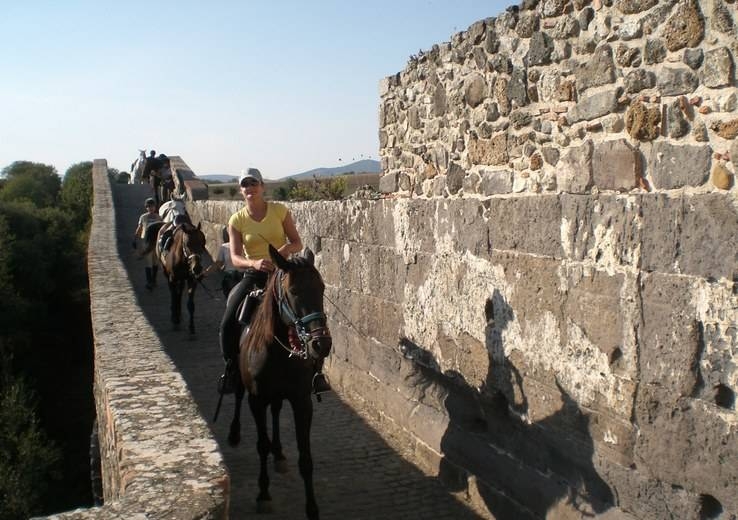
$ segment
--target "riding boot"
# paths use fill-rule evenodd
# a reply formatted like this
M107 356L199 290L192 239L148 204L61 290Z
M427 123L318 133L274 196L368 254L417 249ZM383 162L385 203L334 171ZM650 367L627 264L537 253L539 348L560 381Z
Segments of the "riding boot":
M322 372L324 360L322 359L315 362L315 373L312 380L313 392L318 395L322 393L331 391L332 389L326 377Z
M218 383L218 392L221 394L230 394L235 392L238 386L240 375L238 364L234 359L229 359L226 363L224 373L220 377Z
M151 281L151 285L155 287L157 284L157 277L158 267L159 266L155 265L151 267L152 272Z
M146 276L146 288L150 290L153 288L152 279L153 281L153 274L152 269L151 267L147 267L145 268Z

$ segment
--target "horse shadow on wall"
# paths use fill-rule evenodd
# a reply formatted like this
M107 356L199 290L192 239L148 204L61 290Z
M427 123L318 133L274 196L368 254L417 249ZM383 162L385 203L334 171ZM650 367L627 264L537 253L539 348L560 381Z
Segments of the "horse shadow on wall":
M485 305L486 327L485 333L489 364L486 377L480 388L474 388L456 371L442 371L429 351L404 339L400 347L405 357L413 360L413 368L407 380L425 396L431 387L439 389L449 422L441 441L442 458L438 476L453 492L467 492L477 495L495 519L541 519L557 511L565 512L574 509L583 517L598 515L611 507L614 499L611 489L599 475L592 461L594 446L589 430L589 418L558 382L554 382L555 388L549 388L548 396L560 394L560 402L553 406L557 409L543 419L533 422L528 419L529 405L525 390L527 384L541 384L524 379L518 368L522 363L522 356L514 349L506 357L502 333L514 317L512 309L496 289Z

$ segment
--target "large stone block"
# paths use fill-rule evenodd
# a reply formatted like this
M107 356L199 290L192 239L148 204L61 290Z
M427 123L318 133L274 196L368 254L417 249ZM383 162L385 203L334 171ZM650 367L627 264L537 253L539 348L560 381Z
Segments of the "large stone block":
M628 191L637 187L637 180L640 176L642 171L642 162L640 152L632 148L625 139L606 141L598 144L594 149L592 164L594 182L600 189L611 190L623 190Z
M646 195L642 199L642 210L643 220L642 269L667 273L687 274L709 278L733 280L738 272L736 253L738 249L738 210L730 197L720 193L705 193L673 197L665 194Z
M711 147L707 145L684 145L674 144L664 141L654 142L648 162L650 173L653 179L655 189L673 189L688 186L700 186L706 182L709 176L711 160Z
M561 195L562 215L562 239L565 255L574 260L589 260L602 269L612 270L618 266L637 268L640 261L641 239L641 218L638 213L637 199L624 195L602 195L596 199L585 195Z
M560 258L562 253L560 229L561 219L561 209L558 195L542 195L538 197L524 197L494 198L489 200L489 216L488 220L490 248L497 250L516 251L522 253L529 253ZM526 231L521 233L521 228Z

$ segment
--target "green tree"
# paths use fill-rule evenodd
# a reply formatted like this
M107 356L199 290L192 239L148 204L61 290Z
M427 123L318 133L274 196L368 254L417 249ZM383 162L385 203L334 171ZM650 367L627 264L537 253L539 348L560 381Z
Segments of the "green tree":
M20 518L27 518L35 514L43 512L44 497L48 490L50 481L59 477L56 468L60 458L59 450L48 438L39 426L31 393L20 378L12 376L5 368L0 376L0 520L14 520ZM0 337L0 355L6 355L3 350ZM8 363L3 360L3 366L7 367Z
M2 174L6 179L0 191L0 200L12 201L27 200L39 208L52 206L57 203L61 184L61 180L57 174L56 169L52 166L25 161L17 161L2 170Z
M92 199L93 195L92 188L92 162L87 161L78 163L70 167L66 172L62 182L61 193L61 199L63 207L71 213L73 224L77 229L81 230L80 239L84 244L87 240L91 215Z

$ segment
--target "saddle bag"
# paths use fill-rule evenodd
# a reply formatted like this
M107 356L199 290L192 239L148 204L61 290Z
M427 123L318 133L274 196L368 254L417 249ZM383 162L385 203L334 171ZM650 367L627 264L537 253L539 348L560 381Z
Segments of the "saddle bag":
M252 291L248 294L239 308L237 318L240 323L245 326L249 324L254 311L263 299L264 289L257 289Z

